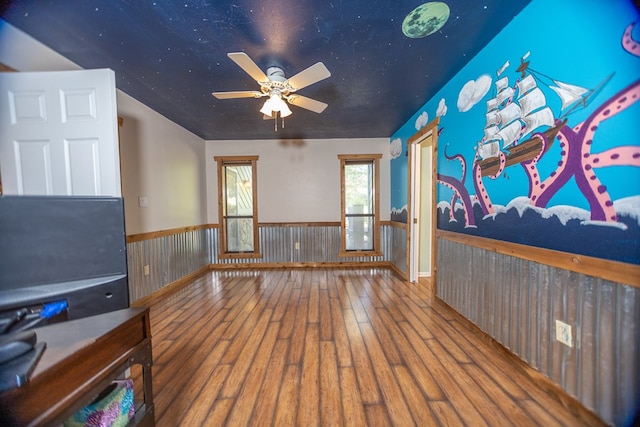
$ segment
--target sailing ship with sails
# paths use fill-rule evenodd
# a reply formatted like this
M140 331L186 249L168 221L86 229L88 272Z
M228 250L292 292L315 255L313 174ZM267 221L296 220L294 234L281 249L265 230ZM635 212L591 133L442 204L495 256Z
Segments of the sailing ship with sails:
M506 167L534 159L543 147L541 139L533 136L534 132L544 134L548 142L544 147L545 152L549 149L559 131L567 122L566 116L577 108L586 106L587 98L591 96L609 80L611 76L593 90L587 89L548 78L552 82L547 86L556 93L562 102L562 116L557 119L548 105L546 97L538 85L538 81L547 77L530 69L528 60L529 52L521 58L521 63L517 70L521 73L521 77L512 88L506 75L495 82L495 94L487 103L486 124L484 128L484 137L476 149L480 158L478 162L482 176L495 175L500 169L499 155L502 150L506 158ZM498 78L510 66L508 60L497 72Z

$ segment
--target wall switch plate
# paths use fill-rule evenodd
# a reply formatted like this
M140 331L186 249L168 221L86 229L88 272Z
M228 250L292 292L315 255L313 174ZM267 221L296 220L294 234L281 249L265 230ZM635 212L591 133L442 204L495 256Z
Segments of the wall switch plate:
M299 242L295 242L295 250L299 250L300 248Z
M150 273L150 267L149 265L145 265L143 268L144 276L148 276Z
M139 203L139 207L148 207L148 202L149 204L148 197L146 196L139 196L138 199Z
M568 346L569 347L573 347L572 333L572 329L570 325L563 322L559 320L556 320L556 340Z

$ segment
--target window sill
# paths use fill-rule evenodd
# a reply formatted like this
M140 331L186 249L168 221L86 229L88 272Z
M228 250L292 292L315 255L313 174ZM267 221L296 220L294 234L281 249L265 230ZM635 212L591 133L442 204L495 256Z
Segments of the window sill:
M233 259L254 258L262 258L262 254L260 253L252 253L246 252L248 253L222 253L218 255L219 260L220 259Z
M366 251L362 250L364 251L342 251L338 253L338 257L345 258L349 258L367 256L383 256L382 252L376 251Z

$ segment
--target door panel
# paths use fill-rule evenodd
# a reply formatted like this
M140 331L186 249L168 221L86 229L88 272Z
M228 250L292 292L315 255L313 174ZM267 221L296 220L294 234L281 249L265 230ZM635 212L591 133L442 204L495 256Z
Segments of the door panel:
M115 77L112 70L103 69L59 72L33 73L0 73L0 171L4 194L121 196L119 159L118 152Z

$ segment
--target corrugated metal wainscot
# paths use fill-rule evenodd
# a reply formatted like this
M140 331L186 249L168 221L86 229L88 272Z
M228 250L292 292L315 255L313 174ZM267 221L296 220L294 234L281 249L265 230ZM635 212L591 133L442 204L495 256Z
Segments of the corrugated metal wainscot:
M439 297L533 367L543 373L607 422L617 425L627 425L640 399L640 323L640 288L609 281L439 238L437 246L437 266L438 274L437 293ZM572 348L556 340L556 319L571 326Z
M160 237L128 243L127 248L130 302L134 302L191 273L209 264L210 256L209 252L210 246L207 234L209 230L197 229Z

